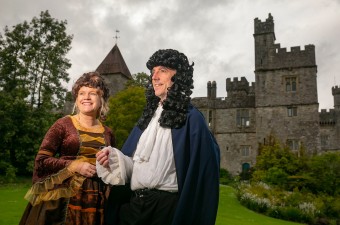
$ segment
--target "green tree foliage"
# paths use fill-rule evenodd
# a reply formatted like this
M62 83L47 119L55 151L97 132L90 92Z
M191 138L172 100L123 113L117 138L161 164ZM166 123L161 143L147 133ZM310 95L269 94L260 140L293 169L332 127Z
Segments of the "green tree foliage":
M332 196L340 195L340 154L337 152L320 154L307 157L303 145L300 149L298 153L294 153L288 147L281 147L279 143L273 137L269 137L270 143L259 147L259 153L255 167L255 171L252 175L252 181L262 181L266 183L276 185L287 190L299 189L300 190L304 189L312 192L315 194L326 194Z
M59 115L55 112L63 106L66 90L61 83L69 81L67 70L71 65L66 56L71 47L72 36L66 34L66 21L59 21L51 17L48 11L41 12L39 19L35 17L29 22L25 21L12 27L12 30L6 26L3 34L0 34L0 114L2 121L0 124L1 161L0 165L11 165L18 169L18 172L22 174L28 173L32 168L32 162L44 135L49 127ZM7 166L0 166L0 173L5 173L3 168Z
M333 196L339 194L340 194L340 154L336 152L332 153L326 153L312 157L309 163L309 172L310 182L308 186L310 190L311 190L315 193L326 193Z
M135 86L140 87L145 87L147 84L149 79L150 79L149 75L145 74L147 73L142 72L142 73L133 74L132 77L134 78L132 79L128 81L127 80L126 87L132 87L130 86L137 87Z
M105 124L113 129L116 137L116 147L120 149L124 143L128 136L130 132L135 125L141 115L146 102L144 94L145 89L139 86L133 86L133 85L118 93L113 97L109 98L109 112Z
M307 159L305 155L305 151L303 147L301 147L298 153L294 153L287 147L281 147L280 143L272 136L268 138L269 142L267 145L263 145L259 146L259 153L255 167L255 171L253 175L254 180L260 181L264 181L268 183L277 185L282 186L286 185L289 178L294 175L299 174L306 168L306 163Z

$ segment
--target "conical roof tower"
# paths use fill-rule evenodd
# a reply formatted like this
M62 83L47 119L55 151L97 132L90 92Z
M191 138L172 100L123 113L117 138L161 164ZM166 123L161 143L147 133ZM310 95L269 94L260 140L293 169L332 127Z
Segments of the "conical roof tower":
M118 92L124 89L125 88L125 84L127 81L132 79L131 73L130 72L117 45L116 43L114 46L107 55L102 62L97 68L96 71L98 72L103 76L107 83L109 87L111 96L115 95Z

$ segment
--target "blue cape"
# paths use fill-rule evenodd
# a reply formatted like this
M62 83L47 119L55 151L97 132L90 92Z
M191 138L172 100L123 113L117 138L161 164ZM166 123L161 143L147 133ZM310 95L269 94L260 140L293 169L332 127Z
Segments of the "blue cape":
M179 200L173 220L172 225L214 225L218 208L219 192L219 179L220 157L220 151L216 141L209 129L202 114L194 107L190 105L187 117L186 124L182 127L178 129L172 129L172 138L177 177L179 193ZM123 153L131 157L136 149L138 141L143 131L135 126L122 148Z

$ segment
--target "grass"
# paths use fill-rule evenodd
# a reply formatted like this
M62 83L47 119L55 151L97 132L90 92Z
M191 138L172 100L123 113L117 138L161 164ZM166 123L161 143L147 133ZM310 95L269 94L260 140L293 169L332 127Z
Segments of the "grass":
M259 214L248 209L240 204L235 196L234 189L228 186L221 186L220 191L220 196L219 207L218 211L217 218L215 225L224 225L228 224L233 225L250 225L248 224L255 225L298 225L299 223L290 222L269 217Z
M235 196L234 191L231 187L227 186L221 186L219 208L217 218L216 225L224 225L228 224L233 225L250 225L248 224L257 225L297 225L298 223L289 222L268 217L254 212L242 206L238 201ZM0 184L0 199L1 197L0 206L0 224L9 225L16 225L18 224L26 206L27 202L23 197L26 193L30 185L30 180L23 180L14 184Z
M7 225L17 225L19 222L27 204L27 201L23 198L30 186L31 179L24 179L16 183L4 184L0 184L0 200L1 198L0 205L0 224Z

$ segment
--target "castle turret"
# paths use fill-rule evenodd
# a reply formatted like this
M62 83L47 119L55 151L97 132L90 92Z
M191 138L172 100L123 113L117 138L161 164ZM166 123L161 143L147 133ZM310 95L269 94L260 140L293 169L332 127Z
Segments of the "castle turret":
M281 48L280 45L275 43L274 22L272 15L269 12L269 15L265 22L262 22L257 18L254 19L254 30L255 52L255 71L264 70L283 69L287 69L299 67L316 67L315 52L315 46L310 44L304 46L305 50L301 50L299 46L291 47L291 51L289 51L285 48Z
M338 111L340 111L340 87L338 86L334 86L336 87L332 87L332 93L334 100L334 109Z
M241 77L241 78L240 82L237 77L234 77L232 82L230 78L227 78L226 81L226 89L228 97L237 96L244 96L248 95L249 89L249 83L245 77Z
M270 52L275 51L273 47L274 47L274 43L276 39L275 37L274 28L274 22L273 18L269 12L268 20L267 18L265 22L262 22L257 18L254 19L254 30L255 50L255 69L259 69L268 64L269 62Z

